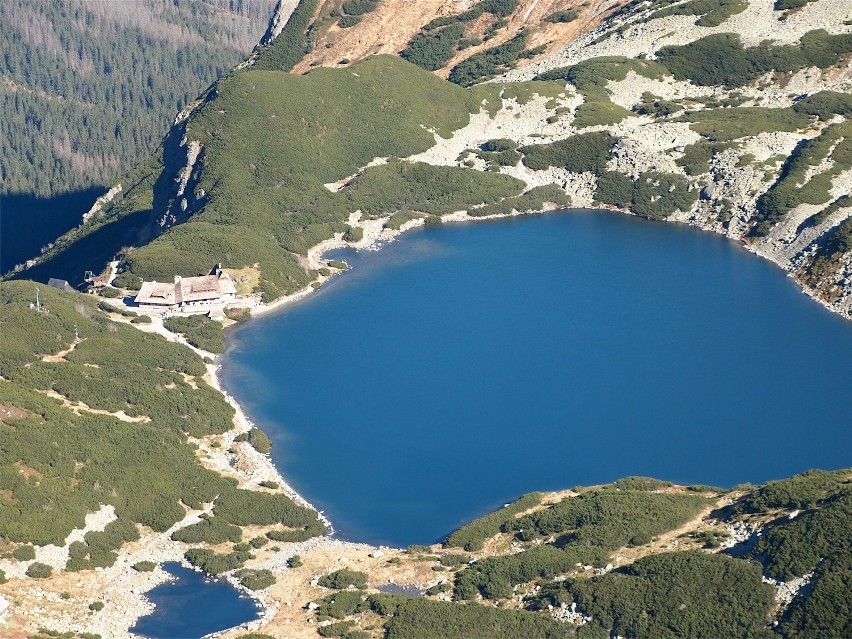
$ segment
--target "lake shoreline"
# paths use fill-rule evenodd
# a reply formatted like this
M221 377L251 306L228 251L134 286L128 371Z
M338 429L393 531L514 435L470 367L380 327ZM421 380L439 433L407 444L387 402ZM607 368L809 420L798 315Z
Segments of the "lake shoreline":
M225 434L221 447L215 448L195 439L208 457L204 464L222 474L237 477L242 488L251 488L266 480L277 481L281 490L297 503L317 511L329 534L296 544L281 544L282 550L251 567L272 567L280 579L290 555L327 552L358 556L373 555L376 551L395 552L392 548L336 538L332 521L300 494L275 466L271 456L261 454L247 443L237 444L240 469L231 467L227 449L233 445L234 438L258 425L223 385L221 363L207 364L207 380L235 410L233 428ZM129 568L133 562L147 559L184 562L183 553L188 546L168 539L166 534L146 535L133 547L121 551L115 569L105 571L108 582L104 599L108 606L94 618L62 624L61 630L83 629L101 634L105 639L129 636L129 628L153 609L145 594L168 578L160 567L153 573L138 573ZM311 248L307 256L312 269L327 265L323 255L335 249L379 250L384 243L393 241L407 231L424 225L424 219L410 220L398 230L383 228L388 218L362 221L356 217L349 220L365 230L361 241L354 243L343 241L342 235L326 240ZM282 597L262 591L252 592L239 585L236 579L226 575L227 580L262 605L261 618L218 634L227 634L233 631L254 631L269 624L285 604ZM251 317L260 317L279 311L307 298L316 288L311 285L294 293L251 309ZM470 215L463 211L442 216L442 222L449 223L491 221L565 210L553 207L548 209L478 217ZM834 314L843 315L803 287L796 280L798 288ZM744 242L735 242L751 253L779 265ZM158 326L133 325L142 330L161 333ZM629 212L609 207L597 209L639 217ZM198 354L215 360L216 355L191 347ZM184 339L169 333L166 338L186 343ZM698 224L687 221L686 225L709 231ZM318 279L321 284L335 275ZM185 520L177 526L187 525L193 521ZM790 278L796 278L784 268Z

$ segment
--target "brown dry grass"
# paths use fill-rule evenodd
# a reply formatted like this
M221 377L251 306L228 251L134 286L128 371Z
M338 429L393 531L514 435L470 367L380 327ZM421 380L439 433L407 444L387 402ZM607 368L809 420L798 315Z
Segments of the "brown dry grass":
M460 14L476 3L462 0L418 0L414 2L399 0L383 0L375 11L364 15L361 22L353 28L340 29L333 20L315 32L316 45L294 69L295 73L303 73L316 66L338 66L341 60L356 61L375 54L397 54L405 48L410 40L426 23L437 17ZM527 29L529 49L544 45L546 54L552 53L579 36L595 28L609 15L625 4L626 0L611 4L606 0L591 0L584 6L582 0L521 0L520 6L509 19L508 25L486 43L459 51L442 70L435 72L445 78L452 67L474 54L508 41L523 29ZM550 23L543 21L552 13L573 8L580 12L579 19L569 23ZM491 21L484 17L469 26L469 36L481 36ZM327 0L318 9L316 16L325 16L342 4L342 0ZM519 60L520 66L533 60Z

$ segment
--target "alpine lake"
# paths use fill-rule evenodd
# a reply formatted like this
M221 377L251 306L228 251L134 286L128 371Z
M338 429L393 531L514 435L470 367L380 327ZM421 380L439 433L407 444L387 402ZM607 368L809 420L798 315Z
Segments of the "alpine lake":
M727 239L683 225L651 222L607 211L572 211L416 229L374 250L335 252L352 267L303 301L234 329L223 364L224 384L273 441L272 459L290 484L332 520L337 537L393 546L436 542L461 525L533 490L546 491L607 482L629 475L652 476L680 483L724 486L779 478L815 467L830 469L848 466L852 440L849 391L852 386L852 324L812 301L779 269Z

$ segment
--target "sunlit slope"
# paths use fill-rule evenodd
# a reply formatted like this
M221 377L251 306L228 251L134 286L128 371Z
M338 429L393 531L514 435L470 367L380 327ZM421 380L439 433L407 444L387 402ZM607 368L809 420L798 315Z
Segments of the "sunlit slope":
M412 208L442 214L521 192L523 184L516 179L498 174L468 173L459 181L462 169L413 165L401 166L392 159L424 151L435 143L435 134L446 136L468 122L470 113L480 110L477 96L399 59L387 56L370 59L344 70L318 70L304 77L274 71L244 71L222 80L187 125L184 135L202 147L185 194L188 205L174 215L182 222L149 244L128 253L127 266L135 275L170 279L175 273L201 272L218 260L236 268L258 264L262 275L261 288L274 296L302 287L313 275L300 266L296 254L304 255L309 247L345 228L343 222L358 209L376 215ZM132 189L103 216L105 220L122 208L113 225L149 209L159 197L168 208L168 197L160 197L159 187L166 190L172 185L148 178ZM349 177L377 158L391 158L389 164L369 168L338 193L323 185ZM154 216L164 216L164 211L154 204ZM122 205L135 199L137 205ZM57 252L57 263L64 258Z

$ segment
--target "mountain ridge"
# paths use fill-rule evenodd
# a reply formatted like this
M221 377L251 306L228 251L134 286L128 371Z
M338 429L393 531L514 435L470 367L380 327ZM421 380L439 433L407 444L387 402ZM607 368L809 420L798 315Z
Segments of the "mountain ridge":
M671 3L659 1L629 4L601 26L564 45L556 53L517 57L529 48L517 50L487 72L509 71L476 89L489 104L482 111L490 118L481 124L474 106L468 110L478 125L465 125L448 138L436 136L434 148L404 159L452 169L487 169L523 180L528 188L555 183L580 206L608 206L640 213L649 207L619 196L606 198L600 184L619 172L635 182L665 173L668 186L680 183L689 195L678 207L654 215L662 219L689 223L743 242L752 251L775 262L794 277L808 294L846 318L852 313L852 254L847 250L852 227L848 195L852 187L845 122L852 79L848 56L852 47L849 11L830 0L818 0L793 11L777 11L768 0L730 5L722 0ZM241 74L268 67L275 47L299 47L300 32L285 15L295 16L308 5L280 2L271 30L282 34L259 46L248 61L180 115L160 152L169 164L157 183L177 186L160 195L149 223L149 238L192 219L201 219L215 202L220 178L210 179L205 145L192 130L192 108L215 102ZM564 170L558 166L533 168L513 149L497 163L479 149L490 137L510 138L516 149L563 142L601 130L615 138L606 161L592 169ZM724 52L732 64L757 65L755 72L732 66L723 82L705 74L698 60ZM351 210L335 215L334 225L316 236L317 241L344 231ZM331 16L327 3L316 5L306 41L316 46L322 39L311 35L321 14ZM471 70L477 53L452 68ZM795 179L808 181L808 189L798 192L790 187ZM725 11L707 26L698 25L720 7ZM726 110L742 116L739 128L731 126ZM43 266L29 272L43 278L56 274ZM110 217L113 204L106 205L95 227ZM78 229L57 244L66 245L86 229ZM771 44L761 38L777 29L778 41ZM514 3L516 14L531 10L527 3ZM134 269L131 249L122 268ZM546 78L551 84L527 84L534 77ZM503 40L491 49L503 51L512 40ZM316 67L305 78L332 71ZM326 121L317 126L340 127L340 121ZM345 31L355 34L368 18ZM257 166L262 152L256 160L246 156L246 164ZM389 203L385 215L393 215L395 204ZM382 3L366 16L382 13ZM357 172L369 162L350 165ZM437 74L449 73L449 62ZM801 57L790 47L797 42ZM42 263L59 254L55 249Z

